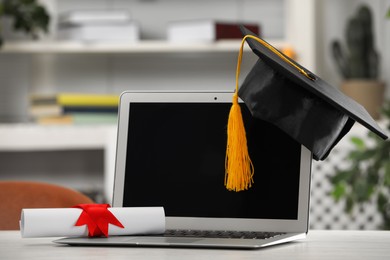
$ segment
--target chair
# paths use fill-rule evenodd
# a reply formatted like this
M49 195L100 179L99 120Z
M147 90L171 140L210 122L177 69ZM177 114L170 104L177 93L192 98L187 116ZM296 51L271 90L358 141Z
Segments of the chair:
M71 207L78 204L94 203L91 199L81 193L74 190L56 185L38 182L20 181L0 181L0 230L18 230L21 211L24 208L62 208Z

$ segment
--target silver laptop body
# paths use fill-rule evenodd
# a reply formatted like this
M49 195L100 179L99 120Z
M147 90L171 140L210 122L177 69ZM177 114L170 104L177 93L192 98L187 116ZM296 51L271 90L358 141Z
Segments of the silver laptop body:
M103 238L66 238L54 242L76 245L123 246L154 246L232 248L259 248L305 238L308 231L311 163L311 152L271 125L251 117L243 104L242 108L247 134L249 151L255 167L255 182L249 190L237 193L226 190L224 186L224 152L226 148L226 125L232 98L232 92L123 92L120 99L113 207L150 206L163 206L166 214L166 229L170 231L189 231L222 233L227 232L246 233L268 232L276 235L265 239L249 238L228 238L188 235L127 236Z

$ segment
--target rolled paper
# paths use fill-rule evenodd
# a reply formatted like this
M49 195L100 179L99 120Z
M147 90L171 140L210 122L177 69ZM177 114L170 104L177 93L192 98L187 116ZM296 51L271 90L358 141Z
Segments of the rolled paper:
M83 211L81 208L40 208L38 209L23 209L21 214L20 227L21 234L23 238L42 237L88 237L88 225L76 226L78 220ZM165 213L163 207L135 207L121 208L107 208L124 227L108 224L108 235L112 236L117 235L134 235L161 234L165 232Z

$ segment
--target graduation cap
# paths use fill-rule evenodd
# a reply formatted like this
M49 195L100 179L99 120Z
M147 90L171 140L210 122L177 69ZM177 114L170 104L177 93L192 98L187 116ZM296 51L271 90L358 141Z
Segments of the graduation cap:
M226 158L225 185L228 190L240 191L248 189L252 185L254 169L248 154L244 127L238 103L238 97L242 99L253 116L273 124L310 150L315 160L324 160L333 148L351 128L356 121L360 123L383 139L387 139L387 135L363 107L334 87L330 85L319 77L281 53L265 41L259 38L241 25L241 30L244 36L242 41L238 59L236 77L236 91L233 97L233 104L229 115L228 128L228 140ZM259 58L245 79L242 85L238 89L238 79L245 40L252 50Z

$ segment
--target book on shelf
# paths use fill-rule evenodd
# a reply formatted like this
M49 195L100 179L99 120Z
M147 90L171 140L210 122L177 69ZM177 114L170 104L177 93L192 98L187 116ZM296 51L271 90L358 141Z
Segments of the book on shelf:
M260 34L260 27L257 23L243 22L235 22L219 21L208 19L203 20L188 20L169 22L167 30L167 35L168 41L173 42L213 42L218 40L227 39L241 39L242 35L239 29L238 25L243 25L258 35Z
M74 10L61 13L58 18L58 22L60 26L78 25L95 24L120 24L127 23L131 21L131 15L129 11L116 9L106 10L101 10L95 9L97 10Z
M70 106L97 106L95 107L104 106L118 106L119 102L119 96L112 94L97 94L75 93L58 93L56 94L34 94L30 96L31 105L53 105L53 104L57 105Z
M74 26L62 27L58 29L57 37L59 40L76 41L84 41L88 42L92 41L103 41L132 42L138 42L140 38L140 31L139 26L136 21L120 24L93 24L82 26Z
M99 94L64 93L57 93L59 94L47 95L39 95L35 94L30 97L30 115L34 121L40 124L109 124L116 123L117 119L119 99L119 95Z
M106 124L117 124L117 114L111 113L101 113L97 114L91 113L72 113L68 114L56 116L46 116L40 117L36 119L36 123L43 125L89 125L93 124L97 125Z
M116 114L118 111L118 106L70 106L55 104L36 104L30 106L30 114L32 117L53 116L57 116L66 114L79 113L112 113Z
M60 116L44 116L33 119L35 120L33 121L41 125L71 125L73 124L72 117L69 115L62 115Z
M72 11L66 12L59 16L59 21L58 25L57 38L61 40L92 41L120 41L135 42L139 40L140 31L139 29L139 25L136 21L132 20L129 12L124 10L76 10Z

